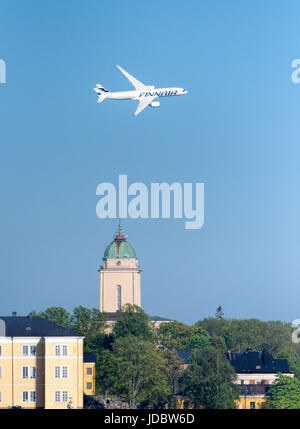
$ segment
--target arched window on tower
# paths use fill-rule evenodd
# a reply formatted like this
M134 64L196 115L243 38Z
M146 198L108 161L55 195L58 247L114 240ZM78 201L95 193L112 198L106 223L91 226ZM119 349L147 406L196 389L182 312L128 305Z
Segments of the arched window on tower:
M121 310L121 287L119 284L117 287L117 310Z

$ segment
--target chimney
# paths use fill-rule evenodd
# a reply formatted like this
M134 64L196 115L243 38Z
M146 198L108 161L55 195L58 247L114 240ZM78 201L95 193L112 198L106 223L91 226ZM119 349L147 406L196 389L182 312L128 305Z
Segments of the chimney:
M15 317L17 316L17 312L13 311L15 312L12 312L12 316Z

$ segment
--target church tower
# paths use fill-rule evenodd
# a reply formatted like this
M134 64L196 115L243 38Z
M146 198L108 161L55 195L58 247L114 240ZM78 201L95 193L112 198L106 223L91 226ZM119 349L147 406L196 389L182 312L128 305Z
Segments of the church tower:
M129 242L120 224L118 230L114 237L114 239L106 248L103 259L103 263L99 270L100 274L100 304L99 308L100 312L114 313L121 309L122 305L129 304L136 305L141 307L141 270L139 266L135 251Z

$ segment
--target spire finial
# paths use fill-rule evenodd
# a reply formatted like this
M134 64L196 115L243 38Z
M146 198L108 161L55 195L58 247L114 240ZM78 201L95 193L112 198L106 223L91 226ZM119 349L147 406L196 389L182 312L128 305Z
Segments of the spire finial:
M127 238L127 237L122 227L120 217L119 220L118 229L117 231L114 238L116 239L114 240L126 240Z

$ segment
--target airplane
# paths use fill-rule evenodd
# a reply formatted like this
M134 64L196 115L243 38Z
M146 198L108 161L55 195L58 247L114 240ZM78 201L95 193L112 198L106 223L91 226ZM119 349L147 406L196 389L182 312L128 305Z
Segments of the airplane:
M136 116L149 105L154 108L160 107L160 101L153 101L159 97L175 96L188 94L186 90L182 88L173 87L169 88L156 88L152 85L145 85L141 82L134 78L134 77L117 65L118 68L132 84L135 90L118 92L111 92L106 89L100 84L96 84L94 90L98 95L98 103L102 103L105 99L124 100L135 100L139 101L138 106L134 114Z

